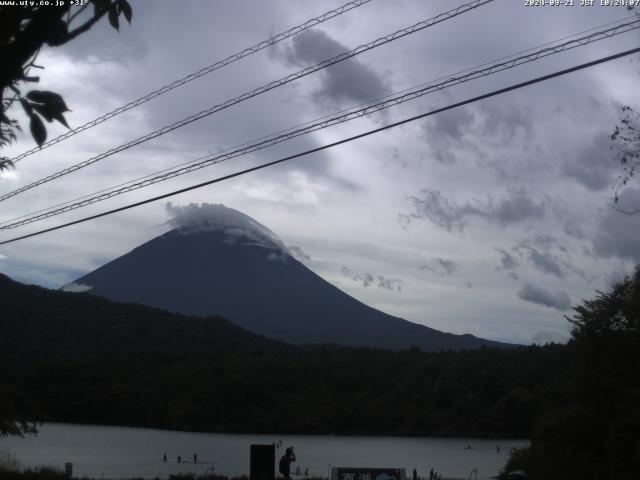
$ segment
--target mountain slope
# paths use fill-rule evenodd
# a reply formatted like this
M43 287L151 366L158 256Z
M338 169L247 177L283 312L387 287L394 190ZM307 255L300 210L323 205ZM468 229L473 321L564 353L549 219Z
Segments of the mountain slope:
M245 328L261 335L297 344L324 343L397 349L415 346L428 350L476 348L483 345L496 346L502 345L472 336L445 333L392 316L371 308L328 283L292 257L285 246L270 230L244 214L220 205L208 205L202 207L190 206L182 213L173 230L150 241L81 278L65 288L82 290L120 302L135 302L186 315L220 315Z
M122 304L91 295L67 293L19 283L0 273L0 303L2 310L0 317L0 334L3 362L24 362L32 358L44 359L70 355L78 357L103 352L112 355L135 352L144 352L149 355L201 351L209 354L281 349L282 344L247 331L220 317L190 318L141 305Z

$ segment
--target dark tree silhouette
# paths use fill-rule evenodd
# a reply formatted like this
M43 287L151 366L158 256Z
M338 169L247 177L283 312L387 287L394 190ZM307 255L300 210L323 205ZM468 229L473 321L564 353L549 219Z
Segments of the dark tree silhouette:
M14 387L0 382L0 437L11 435L15 435L22 436L26 434L32 434L36 433L37 420L40 416L39 409L33 405L29 398Z
M561 478L568 480L590 478L628 480L637 478L640 470L640 383L638 375L640 367L640 265L632 276L614 284L608 293L599 292L595 299L585 301L582 305L574 308L575 314L567 320L573 325L569 346L573 363L568 381L563 386L563 394L557 395L548 413L534 423L531 448L515 452L505 470L525 469L532 479Z
M2 95L2 106L0 114L0 150L15 140L22 129L17 120L10 118L9 110L19 103L29 118L29 128L34 139L40 146L46 141L47 131L43 120L50 122L57 121L68 127L64 114L68 109L62 97L57 93L45 90L33 90L23 93L24 86L39 81L39 77L29 74L35 69L43 68L35 63L37 55L43 46L57 47L65 44L86 32L102 18L106 15L110 24L118 31L121 14L130 24L132 16L132 10L127 0L90 0L80 7L79 2L66 1L64 5L39 5L39 1L32 5L0 6L0 91ZM0 172L11 167L11 161L6 157L0 157ZM91 6L93 11L88 10Z
M17 120L10 118L10 109L19 104L29 118L29 129L38 146L46 141L47 131L43 120L50 122L57 121L68 127L64 114L68 109L62 97L57 93L45 90L31 90L23 92L24 86L39 82L39 77L29 74L34 69L44 68L35 63L38 53L43 46L57 47L65 44L88 30L106 15L110 24L118 31L121 14L130 24L133 12L127 0L90 0L82 5L73 5L81 3L68 1L63 5L28 5L0 5L0 86L1 98L0 121L0 150L15 140L22 129ZM21 435L35 432L37 412L27 397L11 385L0 383L0 437L6 435ZM8 158L0 155L0 173L12 166Z

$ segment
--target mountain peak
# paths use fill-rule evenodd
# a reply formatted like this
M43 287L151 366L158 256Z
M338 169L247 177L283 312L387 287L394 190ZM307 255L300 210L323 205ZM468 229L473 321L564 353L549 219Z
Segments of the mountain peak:
M172 217L167 223L173 228L169 234L190 235L206 232L219 231L225 234L225 243L257 246L277 251L281 253L289 254L289 250L274 232L244 213L221 204L198 203L192 203L183 206L175 205L170 202L166 204L166 209Z

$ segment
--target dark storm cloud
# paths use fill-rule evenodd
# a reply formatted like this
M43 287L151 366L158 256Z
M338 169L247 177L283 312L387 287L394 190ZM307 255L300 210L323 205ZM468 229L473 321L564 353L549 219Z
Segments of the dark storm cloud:
M550 235L540 235L527 239L512 248L519 254L520 258L527 260L538 270L544 273L551 274L560 278L564 278L567 273L572 272L584 277L584 273L576 268L573 264L571 256L567 247L556 238Z
M526 135L533 130L533 122L530 108L523 106L502 106L490 103L468 106L441 113L424 121L425 138L432 150L434 158L441 163L453 163L462 156L467 157L483 156L479 145L489 143L495 143L505 146L518 135Z
M343 266L341 270L342 275L351 279L357 282L361 282L364 287L368 287L372 282L373 284L374 279L373 275L369 274L370 273L359 274L352 271L347 267Z
M457 270L457 263L451 260L443 259L439 257L435 257L431 262L421 264L419 269L430 271L440 276L445 276L449 275L453 273Z
M538 270L558 276L559 278L563 278L564 274L557 259L548 252L542 252L530 246L528 247L522 247L528 249L529 253L529 258L530 260Z
M351 58L333 66L329 67L321 72L321 89L315 93L316 98L329 100L335 103L361 103L387 95L392 91L387 84L370 66L355 58ZM315 64L333 57L350 49L328 36L324 31L316 30L308 30L294 37L289 47L282 50L281 54L285 61L292 65L303 67Z
M496 247L495 250L501 255L500 262L502 267L497 269L510 270L517 267L519 264L515 257L503 249Z
M510 196L496 202L490 201L487 210L487 216L503 226L511 224L518 223L528 220L537 220L544 216L547 206L547 200L544 198L536 200L526 189L522 188L509 191Z
M640 263L640 243L639 239L640 225L640 213L630 215L618 211L613 208L608 208L599 220L598 229L593 242L594 252L598 255L604 257L615 257L632 260L636 263ZM640 188L626 188L620 196L619 207L625 210L632 210L640 208Z
M574 158L564 164L562 169L564 174L591 191L600 191L612 185L613 184L616 165L613 159L613 154L610 148L610 139L609 135L604 133L597 136L577 153Z
M457 231L462 232L471 218L475 217L482 218L491 223L505 227L509 225L542 218L546 212L548 205L547 197L535 198L526 188L508 189L503 198L495 199L490 195L486 200L476 200L459 205L443 196L438 189L422 189L419 196L407 196L413 205L414 211L408 214L401 214L401 219L407 224L413 219L428 219L436 225L450 232Z
M430 119L427 128L428 132L438 138L445 138L451 140L459 141L469 127L474 122L475 116L473 112L470 108L462 107L438 114Z
M532 131L534 125L532 111L530 107L523 105L504 105L499 103L487 102L478 105L479 114L482 118L482 127L481 132L483 136L490 136L499 139L504 142L511 140L519 133L527 135Z
M424 122L425 139L433 151L433 155L438 162L446 164L454 163L458 158L455 150L462 146L466 146L464 139L474 122L475 117L473 112L470 108L462 107L450 111L444 112L428 119Z
M385 290L393 291L394 290L400 292L403 286L403 281L400 279L390 279L380 275L373 275L369 273L364 273L362 274L354 272L346 266L342 266L341 273L345 276L359 283L366 287L374 285Z
M408 196L407 198L412 204L414 211L408 214L401 214L401 219L407 223L414 219L427 219L436 225L450 232L457 231L462 232L469 220L469 217L476 216L482 216L482 211L469 203L459 206L445 198L439 190L427 188L422 190L418 196Z
M311 256L304 251L301 247L293 245L289 245L289 248L292 253L294 257L300 261L309 261L311 260Z
M538 286L525 282L522 288L517 293L518 297L523 300L538 304L561 311L566 311L570 308L571 304L570 298L566 293L562 291L555 293Z

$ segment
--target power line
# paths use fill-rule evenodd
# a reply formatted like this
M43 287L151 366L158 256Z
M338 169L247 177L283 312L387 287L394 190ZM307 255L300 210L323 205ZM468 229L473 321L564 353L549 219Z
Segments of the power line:
M11 159L14 164L26 157L52 145L56 144L81 132L98 125L118 115L136 107L185 84L255 53L333 18L370 2L372 0L355 0L347 3L338 8L329 11L317 17L310 19L299 25L291 28L270 38L229 56L197 71L162 87L78 127L48 141L39 146L26 151Z
M328 144L253 167L161 195L111 210L53 227L41 230L36 232L0 242L0 245L4 245L75 225L123 211L183 193L227 180L304 156L375 134L404 124L485 99L548 80L593 66L640 52L639 47L575 66L539 77L462 101L457 103L415 116L375 129Z
M487 76L575 48L618 35L640 28L640 18L635 20L535 51L527 50L528 54L522 55L478 70L467 69L463 75L452 76L441 82L428 84L424 87L401 91L401 95L383 97L382 101L370 104L363 108L354 107L329 118L325 117L316 123L310 122L288 130L284 134L265 137L252 144L248 142L235 149L230 149L216 154L211 159L209 155L184 164L88 195L70 201L10 220L0 223L0 229L11 229L39 221L105 200L216 164L269 147L318 130L366 116L437 91L441 90L479 78Z
M256 96L274 89L365 52L450 19L474 9L482 5L493 2L495 0L476 0L466 4L377 39L314 65L306 68L241 95L157 130L84 161L0 196L0 201L4 201L21 193L88 166L112 155L128 149L159 136L196 121Z

